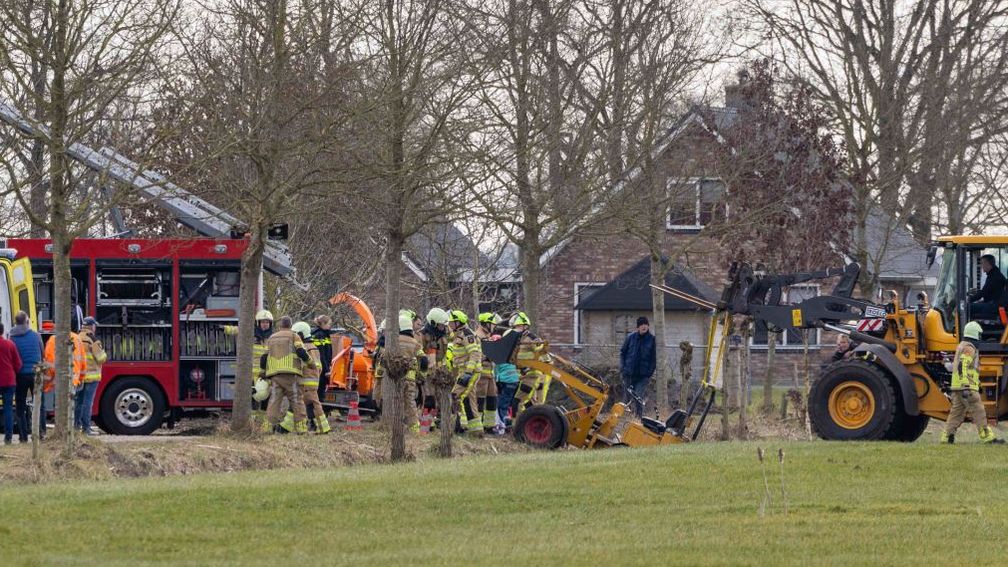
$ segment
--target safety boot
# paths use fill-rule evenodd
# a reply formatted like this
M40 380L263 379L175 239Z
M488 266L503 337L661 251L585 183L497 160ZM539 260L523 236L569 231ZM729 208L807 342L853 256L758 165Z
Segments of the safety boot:
M308 419L305 419L294 422L293 429L294 433L299 434L303 434L307 433L308 429Z
M940 444L954 444L955 440L955 434L950 434L942 430L940 437Z
M282 429L287 432L293 432L295 429L294 414L288 410L283 419L279 424Z
M318 416L314 418L315 430L317 434L328 434L332 430L327 417L323 415L324 416Z
M1003 444L1006 442L996 436L996 435L990 426L986 426L981 428L979 433L981 441L984 443L993 444Z
M261 425L261 429L260 429L262 433L273 433L275 426L268 420L263 420Z

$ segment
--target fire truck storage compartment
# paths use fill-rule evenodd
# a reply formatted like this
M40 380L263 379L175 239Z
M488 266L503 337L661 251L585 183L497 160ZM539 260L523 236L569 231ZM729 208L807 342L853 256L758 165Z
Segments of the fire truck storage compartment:
M172 332L171 317L171 267L162 263L151 263L112 261L99 261L96 266L96 311L95 316L99 323L98 336L106 350L110 360L131 362L136 361L170 362L172 356L171 341Z
M179 396L180 400L197 401L230 401L234 400L235 374L235 360L189 359L182 359L179 364L180 374L179 384L180 388Z
M32 260L32 268L36 301L36 321L54 321L54 280L52 263L44 260ZM79 318L87 304L88 292L89 270L88 261L71 260L71 300L74 305L80 306L81 310L73 309L75 318Z
M235 357L237 353L236 348L236 336L227 334L224 329L225 324L237 324L237 320L212 320L198 319L194 316L189 319L183 314L179 336L181 357Z
M239 286L239 264L220 262L213 263L197 262L188 262L180 270L180 287L178 296L180 313L184 321L189 314L199 317L212 313L217 316L226 313L225 317L237 317Z

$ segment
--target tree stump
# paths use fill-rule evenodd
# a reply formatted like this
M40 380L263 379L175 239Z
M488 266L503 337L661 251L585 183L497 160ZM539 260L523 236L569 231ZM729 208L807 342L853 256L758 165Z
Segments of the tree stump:
M387 351L382 357L382 365L384 369L383 386L389 386L387 390L383 388L384 405L383 410L389 412L387 416L390 433L390 458L393 463L408 459L405 443L405 439L408 414L414 400L406 400L405 390L406 376L414 363L414 359L409 356L391 353Z
M455 406L451 392L454 384L454 378L448 370L442 367L438 367L431 372L427 379L432 381L435 390L437 407L440 417L438 455L444 458L452 458L452 438L454 434L455 417L454 412Z

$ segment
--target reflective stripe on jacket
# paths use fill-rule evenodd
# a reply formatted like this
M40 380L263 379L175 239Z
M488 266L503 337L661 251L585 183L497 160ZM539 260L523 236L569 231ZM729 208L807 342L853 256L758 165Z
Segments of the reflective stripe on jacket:
M83 379L84 382L95 382L100 381L102 376L101 371L102 366L107 359L107 355L102 347L101 342L96 340L95 337L85 330L80 336L81 343L83 344L85 356L85 369Z
M970 390L979 391L980 385L979 373L975 365L975 357L967 354L961 354L958 363L954 369L952 377L951 390Z
M267 354L266 375L267 379L279 374L292 374L298 376L303 376L302 363L296 352L299 348L303 348L303 341L291 331L285 329L274 333L266 342Z
M321 361L319 349L310 341L304 344L306 351L314 362L314 366L309 366L303 369L303 378L301 382L302 386L317 388L319 383L321 372Z

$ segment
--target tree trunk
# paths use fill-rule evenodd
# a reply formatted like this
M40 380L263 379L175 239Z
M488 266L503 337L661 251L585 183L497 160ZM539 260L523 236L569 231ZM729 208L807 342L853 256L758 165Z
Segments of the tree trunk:
M775 363L777 332L771 330L768 331L767 366L764 376L763 383L763 402L762 409L764 416L771 416L774 407L773 398L774 365Z
M251 230L248 246L242 256L239 292L239 320L237 341L236 380L232 412L231 431L238 433L250 432L252 424L253 365L259 362L252 360L253 353L254 328L257 323L254 316L263 298L257 298L262 270L262 261L265 244L265 227L269 224L264 220L260 220Z
M533 327L537 326L539 322L540 309L539 309L541 277L542 276L541 269L539 262L539 255L531 251L524 251L521 253L522 259L522 289L523 293L522 302L524 306L524 312L528 315L531 320Z
M72 359L72 343L70 336L75 306L72 302L71 291L72 281L69 256L70 243L64 231L56 231L53 235L53 258L54 300L55 306L54 313L56 332L54 357L55 373L55 435L71 446L73 429L72 423L73 413L72 362L68 366L67 361ZM56 223L62 213L52 215Z
M42 366L37 365L34 374L34 381L32 391L33 395L32 418L31 425L32 447L32 459L36 466L40 464L41 425L40 420L44 420L43 398L43 394L42 390L44 381L44 376L45 372Z
M387 239L386 258L386 302L385 306L386 320L384 358L389 359L399 354L398 335L398 317L400 298L400 286L402 262L401 257L404 241L398 234L389 234ZM390 434L390 458L394 463L406 459L405 436L405 414L406 408L404 375L392 376L387 366L383 387L384 408L382 420L388 425ZM391 386L385 389L385 385Z
M656 359L655 386L657 394L656 399L656 407L659 414L664 415L669 411L669 386L673 380L667 354L667 328L665 314L665 293L659 290L651 288L653 308L652 312L657 350ZM663 261L652 257L651 264L651 284L663 284L667 267Z
M808 329L802 329L801 333L803 344L803 382L801 406L800 408L804 426L809 439L812 439L812 433L809 415L808 407L811 384L809 348L809 337L812 332Z
M730 389L728 385L730 380L730 364L731 358L728 351L728 346L726 344L723 352L722 369L723 383L720 397L722 414L720 439L726 441L731 439L730 413L732 398L729 391Z
M750 349L749 340L751 333L751 324L747 321L741 326L740 331L742 341L738 351L739 373L739 413L738 434L739 438L743 440L748 439L748 408L750 401L749 396L750 378Z
M680 360L680 374L681 380L678 404L679 408L687 407L690 399L693 347L688 341L682 341L679 346L682 353Z
M454 434L455 419L454 414L455 404L452 403L452 397L451 393L453 382L451 374L443 368L438 368L431 374L430 378L434 383L437 407L440 417L438 454L441 458L452 458L452 441Z

